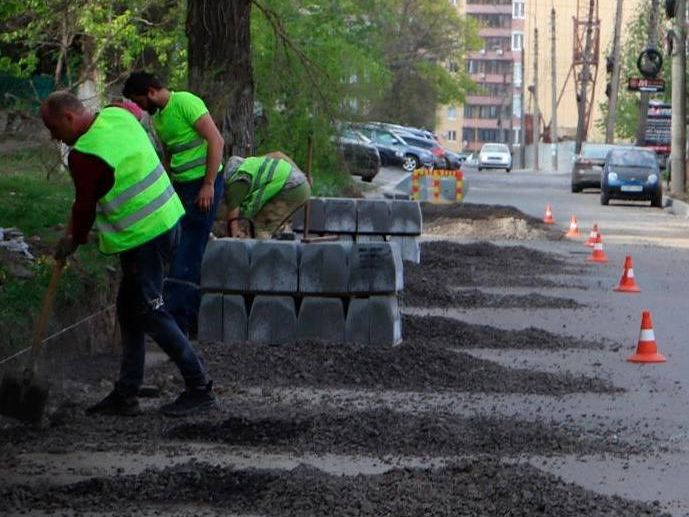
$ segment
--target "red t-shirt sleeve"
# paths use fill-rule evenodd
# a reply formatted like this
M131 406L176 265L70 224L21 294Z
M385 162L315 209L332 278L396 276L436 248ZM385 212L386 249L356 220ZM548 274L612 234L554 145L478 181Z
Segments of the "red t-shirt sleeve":
M72 238L76 243L83 244L87 242L88 234L95 220L97 201L111 189L114 184L114 170L99 157L73 150L69 153L68 163L75 187L75 200L72 207Z

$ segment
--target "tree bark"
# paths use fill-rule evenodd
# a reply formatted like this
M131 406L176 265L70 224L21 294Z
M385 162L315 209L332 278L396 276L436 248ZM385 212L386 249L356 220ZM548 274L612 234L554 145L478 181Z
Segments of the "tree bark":
M254 135L253 98L254 88L251 58L250 24L251 0L188 0L186 27L188 46L189 89L204 99L225 140L225 157L232 155L248 156L254 153Z

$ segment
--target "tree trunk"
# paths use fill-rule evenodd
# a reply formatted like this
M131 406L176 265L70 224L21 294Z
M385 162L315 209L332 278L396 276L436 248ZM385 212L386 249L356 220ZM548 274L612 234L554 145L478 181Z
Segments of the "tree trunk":
M204 99L225 140L225 157L232 155L248 156L254 153L253 92L254 88L251 58L250 24L251 0L188 0L186 27L188 42L189 89Z

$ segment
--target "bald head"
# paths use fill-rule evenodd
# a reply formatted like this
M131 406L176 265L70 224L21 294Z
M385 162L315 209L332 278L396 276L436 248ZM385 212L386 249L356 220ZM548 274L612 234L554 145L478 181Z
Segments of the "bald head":
M62 90L51 93L43 102L41 106L41 116L45 125L50 131L53 138L61 141L69 145L73 145L79 137L87 131L94 117L86 108L80 100L73 94L67 91Z

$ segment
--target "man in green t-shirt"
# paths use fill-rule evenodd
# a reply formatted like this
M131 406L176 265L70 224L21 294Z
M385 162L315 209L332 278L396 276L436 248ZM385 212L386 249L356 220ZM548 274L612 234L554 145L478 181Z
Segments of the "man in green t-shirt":
M201 262L224 188L221 165L224 141L203 100L190 92L169 90L155 75L142 71L132 73L124 84L123 95L151 114L154 131L163 146L165 168L170 175L176 191L183 202L186 213L181 222L181 239L175 258L165 282L165 303L181 329L187 334L195 326L200 300L199 286Z
M307 177L288 156L281 152L272 152L260 157L249 157L245 158L234 156L229 159L227 165L227 183L225 193L225 199L228 211L228 233L234 237L244 237L243 232L239 224L240 219L247 219L252 222L256 239L270 239L294 212L308 201L311 193L310 183Z

